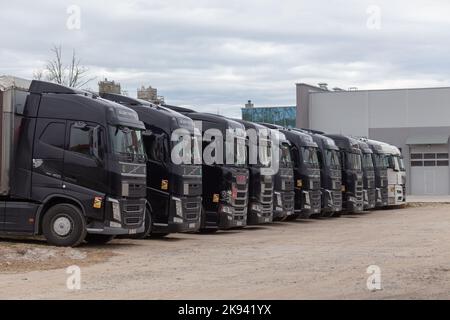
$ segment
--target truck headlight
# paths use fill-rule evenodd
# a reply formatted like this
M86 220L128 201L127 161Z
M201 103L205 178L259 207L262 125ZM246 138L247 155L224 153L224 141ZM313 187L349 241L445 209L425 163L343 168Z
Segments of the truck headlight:
M183 219L176 217L173 218L174 223L182 224L183 223Z
M111 202L113 217L114 220L121 222L121 213L120 204L118 200L110 198L108 198L107 201L110 202Z
M173 197L172 199L175 203L175 208L177 217L178 216L183 217L183 214L182 203L181 199Z
M261 205L257 203L253 203L251 206L251 208L253 211L260 212L262 210L262 206Z
M277 193L279 192L275 193L276 195L277 205L281 207L283 206L281 193Z
M233 208L229 206L221 206L220 211L227 214L233 214Z

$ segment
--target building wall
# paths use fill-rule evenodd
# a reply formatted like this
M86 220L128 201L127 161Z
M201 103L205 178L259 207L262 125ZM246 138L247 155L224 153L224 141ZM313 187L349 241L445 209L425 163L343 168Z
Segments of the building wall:
M317 92L324 92L324 90L318 87L317 87L302 83L298 83L300 84L296 84L296 100L297 102L296 107L297 111L296 128L309 128L310 122L310 93Z
M369 136L371 139L383 141L401 148L404 159L407 172L407 177L410 177L407 182L407 193L411 194L412 190L411 167L410 163L411 163L410 155L412 151L417 152L441 152L445 151L450 152L449 145L414 145L410 146L406 145L407 137L416 136L450 135L450 126L448 127L426 127L416 128L412 127L406 128L373 128L369 129ZM449 179L449 184L450 182L450 176Z
M355 91L310 93L309 98L308 112L302 111L303 115L308 114L309 122L309 128L324 131L330 133L339 133L358 136L364 136L373 139L388 142L401 148L404 154L408 177L415 179L420 178L419 170L411 171L410 160L411 150L421 150L425 148L435 153L450 149L448 143L439 145L420 145L410 146L406 145L408 137L450 136L450 88L429 88L427 89L414 89ZM442 175L446 173L445 179L449 180L448 171L443 168L435 168L433 173L436 177L436 185L442 185ZM408 194L413 189L411 183L417 183L409 179L407 187ZM430 173L432 168L424 168L425 174Z

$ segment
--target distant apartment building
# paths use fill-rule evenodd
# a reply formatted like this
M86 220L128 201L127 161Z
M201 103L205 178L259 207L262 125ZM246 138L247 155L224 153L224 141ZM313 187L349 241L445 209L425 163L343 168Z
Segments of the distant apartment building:
M121 87L120 83L117 83L113 81L109 81L106 77L104 80L99 82L98 84L100 93L108 93L121 94Z
M157 89L150 86L146 88L145 86L141 86L141 88L137 90L137 98L140 99L156 104L163 104L164 102L164 97L158 95Z

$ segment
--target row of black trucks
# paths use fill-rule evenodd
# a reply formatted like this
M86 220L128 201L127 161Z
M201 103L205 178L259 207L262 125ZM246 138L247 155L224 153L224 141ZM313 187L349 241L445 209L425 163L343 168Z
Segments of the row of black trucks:
M169 105L157 106L146 101L116 94L98 94L41 81L29 81L8 76L0 78L1 145L0 150L0 235L44 236L49 243L60 246L75 246L83 242L106 243L116 236L136 238L161 237L174 232L212 232L299 218L338 216L344 212L357 212L404 203L406 177L400 149L381 142L308 130L292 129L264 123L259 124Z

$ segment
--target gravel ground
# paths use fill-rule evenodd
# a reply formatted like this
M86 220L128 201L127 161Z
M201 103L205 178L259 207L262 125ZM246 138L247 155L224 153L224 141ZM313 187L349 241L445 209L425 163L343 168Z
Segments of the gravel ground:
M30 240L24 243L4 239L0 241L0 298L51 299L221 299L407 299L450 299L450 204L419 204L404 209L376 211L364 214L344 216L340 218L298 221L217 233L213 235L181 234L171 236L164 240L115 240L111 244L101 247L86 246L75 249L52 248L39 241ZM67 290L66 266L79 265L81 269L81 290ZM367 267L375 265L381 269L381 290L371 291L367 289Z

